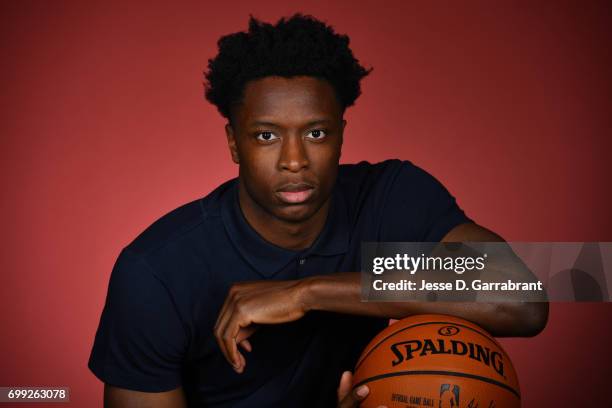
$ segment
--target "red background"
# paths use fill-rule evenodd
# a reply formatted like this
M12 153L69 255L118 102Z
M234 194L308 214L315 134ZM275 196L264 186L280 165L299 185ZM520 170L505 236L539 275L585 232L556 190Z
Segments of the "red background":
M102 384L85 368L106 292L110 270L121 248L158 217L184 203L204 195L237 172L225 144L222 118L203 98L202 71L215 52L218 36L246 29L249 12L267 22L300 11L318 16L351 37L351 46L362 64L375 66L355 107L348 110L343 162L374 161L397 157L413 161L441 179L470 217L513 241L612 241L610 140L612 127L611 9L607 2L451 2L305 1L294 7L283 1L252 2L117 2L22 1L1 3L2 91L0 95L0 145L2 192L0 223L2 227L0 307L0 385L63 385L72 387L72 406L87 407L101 405ZM555 304L546 330L536 338L502 340L518 369L525 406L581 406L587 401L604 401L612 374L607 330L612 314L611 304Z

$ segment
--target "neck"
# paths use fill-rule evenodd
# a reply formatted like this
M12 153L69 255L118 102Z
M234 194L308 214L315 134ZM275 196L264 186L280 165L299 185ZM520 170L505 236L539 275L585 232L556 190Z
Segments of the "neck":
M330 199L327 200L317 211L314 215L303 221L293 222L280 219L266 211L252 199L240 182L238 191L240 207L245 218L249 224L262 238L271 243L282 248L292 250L302 250L310 247L314 242L321 232L325 224L329 207Z

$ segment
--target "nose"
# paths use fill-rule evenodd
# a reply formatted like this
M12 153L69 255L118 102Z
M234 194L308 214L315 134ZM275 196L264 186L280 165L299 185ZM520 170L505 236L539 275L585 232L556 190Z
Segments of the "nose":
M287 170L291 172L297 172L309 166L309 162L305 148L303 139L297 135L292 135L282 139L281 150L278 164L279 170Z

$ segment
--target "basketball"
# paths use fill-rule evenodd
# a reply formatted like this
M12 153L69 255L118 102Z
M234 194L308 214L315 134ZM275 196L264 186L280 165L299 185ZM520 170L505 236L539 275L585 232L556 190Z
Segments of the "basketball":
M518 380L510 359L497 341L479 326L460 318L436 314L410 316L389 326L375 337L363 351L356 365L353 381L353 388L366 384L371 391L360 407L373 408L383 405L388 407L417 408L431 407L440 408L494 408L520 408L520 392Z

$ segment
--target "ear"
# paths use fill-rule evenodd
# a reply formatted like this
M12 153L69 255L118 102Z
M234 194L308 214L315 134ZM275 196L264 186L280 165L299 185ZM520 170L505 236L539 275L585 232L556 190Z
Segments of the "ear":
M239 164L239 157L237 145L234 130L229 122L225 126L225 130L229 149L231 154L232 160L234 163Z

